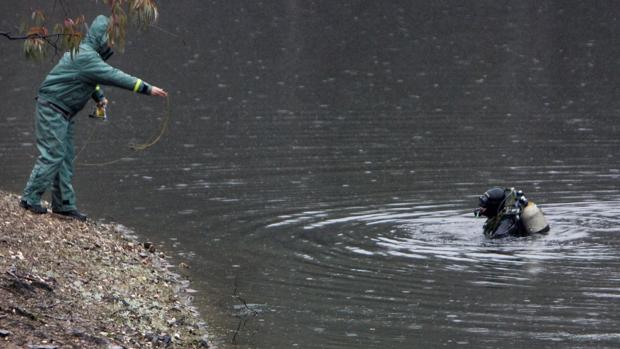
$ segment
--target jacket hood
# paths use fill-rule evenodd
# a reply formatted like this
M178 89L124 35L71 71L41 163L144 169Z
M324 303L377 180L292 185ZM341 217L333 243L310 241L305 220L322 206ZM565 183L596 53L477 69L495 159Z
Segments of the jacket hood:
M100 15L95 18L90 27L85 39L84 38L84 43L88 45L98 52L101 53L107 46L108 38L108 34L109 18L102 15Z

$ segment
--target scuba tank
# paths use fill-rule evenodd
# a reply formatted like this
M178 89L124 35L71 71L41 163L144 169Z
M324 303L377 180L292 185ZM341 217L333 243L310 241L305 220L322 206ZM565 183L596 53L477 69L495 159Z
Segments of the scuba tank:
M549 225L546 220L542 211L537 205L532 202L528 202L528 203L522 210L520 217L523 225L529 234L545 233L549 231L550 229Z

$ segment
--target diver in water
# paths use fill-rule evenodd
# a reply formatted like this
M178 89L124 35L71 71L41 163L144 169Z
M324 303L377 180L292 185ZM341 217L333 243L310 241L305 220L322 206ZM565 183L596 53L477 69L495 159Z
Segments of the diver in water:
M497 187L488 190L479 197L479 207L474 211L475 217L483 216L488 217L482 229L485 236L492 239L510 236L524 236L548 232L550 228L540 208L526 198L522 191L511 188L508 189Z

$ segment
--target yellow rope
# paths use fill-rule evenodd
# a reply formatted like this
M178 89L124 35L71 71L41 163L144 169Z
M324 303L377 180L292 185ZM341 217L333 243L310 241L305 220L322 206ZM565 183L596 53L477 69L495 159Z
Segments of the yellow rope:
M165 105L165 115L159 130L156 134L149 138L149 140L144 143L140 144L129 145L129 148L135 151L142 151L147 149L158 143L165 133L168 127L171 117L170 100L167 95ZM121 161L128 156L124 156L114 160L98 163L81 163L78 165L89 166L105 166L113 164ZM97 127L94 127L89 136L86 142L74 158L74 162L82 152L90 143Z
M109 165L122 161L125 157L124 157L105 162L95 163L80 163L80 165L92 167L101 167Z
M84 150L91 141L93 137L96 130L96 127L92 127L92 129L86 141L79 151L76 154L73 159L74 164L75 162L79 156Z
M141 144L136 144L129 147L132 149L138 151L147 149L155 144L161 139L168 127L169 122L171 113L170 108L170 101L168 96L166 96L166 114L162 123L160 129L159 133L150 138L150 140L145 143Z

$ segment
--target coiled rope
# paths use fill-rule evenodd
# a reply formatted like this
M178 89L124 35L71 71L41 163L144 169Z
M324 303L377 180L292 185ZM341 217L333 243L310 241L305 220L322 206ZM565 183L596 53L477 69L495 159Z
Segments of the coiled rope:
M169 96L166 96L165 101L165 114L158 131L146 141L144 143L134 144L127 146L135 152L143 151L153 146L159 142L167 130L168 129L171 116L170 100ZM82 162L78 165L87 166L100 166L98 167L107 166L119 162L128 157L128 153L126 155L116 159L104 162L94 163ZM74 157L73 161L75 163L80 154L84 151L91 142L97 128L98 127L93 127L85 143Z

